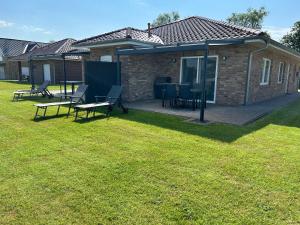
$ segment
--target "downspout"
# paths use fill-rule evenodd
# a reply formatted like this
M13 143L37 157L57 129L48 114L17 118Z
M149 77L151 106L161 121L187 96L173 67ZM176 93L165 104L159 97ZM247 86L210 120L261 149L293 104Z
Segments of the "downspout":
M264 40L265 42L265 46L259 49L253 50L254 51L249 51L248 56L248 63L247 72L246 81L245 92L244 101L244 105L246 105L248 104L250 88L251 75L252 63L253 54L264 50L268 48L269 44L269 40Z

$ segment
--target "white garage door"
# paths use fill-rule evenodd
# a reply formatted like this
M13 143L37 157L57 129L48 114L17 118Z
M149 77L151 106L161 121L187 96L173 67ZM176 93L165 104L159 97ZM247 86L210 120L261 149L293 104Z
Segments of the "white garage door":
M2 66L0 66L0 78L1 80L5 79L4 67Z

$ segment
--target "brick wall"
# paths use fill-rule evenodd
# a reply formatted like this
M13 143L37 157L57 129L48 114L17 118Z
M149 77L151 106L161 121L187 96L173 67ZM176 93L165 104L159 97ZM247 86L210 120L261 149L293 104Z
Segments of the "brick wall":
M216 104L225 105L240 105L244 103L245 90L246 82L247 71L248 59L248 46L242 45L237 46L217 47L211 47L210 54L213 55L218 55L219 60L218 67L216 99Z
M100 61L100 57L106 55L111 55L113 57L113 61L116 61L115 52L116 47L110 47L106 48L93 48L91 49L89 59L95 61Z
M257 102L261 101L282 95L286 94L286 86L288 82L288 93L292 93L296 92L298 88L297 86L299 77L296 76L297 71L299 71L299 60L291 55L281 52L272 48L267 49L253 55L253 61L252 65L250 86L249 99L249 103ZM263 58L267 58L271 60L271 70L268 85L260 85L260 83L263 67ZM286 66L283 81L282 83L278 83L278 79L279 63L284 62ZM287 81L287 69L289 63L290 67L289 79Z
M44 80L43 64L50 64L50 68L51 80L52 83L58 83L63 80L64 80L63 65L63 61L61 60L34 60L32 63L33 68L33 72L35 83L42 83ZM66 66L67 80L82 80L82 72L81 61L66 61Z
M157 76L168 76L172 77L173 82L179 82L180 78L180 69L181 57L188 56L203 56L203 51L195 51L193 52L182 52L174 53L156 54L132 56L127 56L125 60L122 56L121 58L122 64L122 73L123 83L128 87L125 96L128 101L133 101L143 99L149 99L153 98L153 85L154 81ZM234 105L243 104L245 91L247 67L247 52L245 47L232 46L230 47L224 47L220 48L212 47L210 49L209 55L214 55L218 56L216 103L224 105ZM224 55L227 60L222 60Z
M65 64L66 68L66 72L67 80L72 80L78 81L82 80L82 68L81 61L66 61ZM64 80L63 63L62 61L56 61L54 62L55 70L55 82L58 83Z
M122 63L121 73L122 75L122 83L124 87L124 91L123 96L125 100L129 101L153 99L153 85L154 81L157 76L171 76L173 82L179 82L180 76L180 69L181 57L186 56L202 56L204 52L198 51L192 51L190 52L184 52L127 56L121 56L120 59ZM248 59L249 51L258 47L250 45L237 45L233 46L210 46L209 55L214 55L218 56L216 103L222 105L240 105L244 104L246 86L248 63ZM273 84L269 87L267 92L260 87L257 80L261 73L261 57L270 53L260 52L261 56L257 56L253 57L253 62L252 79L250 83L251 102L260 101L284 94L283 87ZM89 60L99 60L101 55L114 55L115 48L93 48ZM296 80L294 70L292 66L289 87L289 92L296 92ZM287 54L282 54L278 51L274 51L270 54L278 58L274 61L282 60L286 60ZM277 79L277 73L272 72L271 83L275 74ZM272 71L277 69L277 65L273 64ZM292 64L296 64L297 60L293 59ZM113 57L114 61L117 58Z
M14 61L5 61L4 67L5 75L5 79L8 80L19 80L19 71L18 62Z
M43 83L44 79L43 65L46 64L50 64L50 68L51 80L54 81L54 75L53 77L54 68L53 63L51 61L45 60L35 60L31 62L32 69L32 73L34 81L36 84L40 84Z

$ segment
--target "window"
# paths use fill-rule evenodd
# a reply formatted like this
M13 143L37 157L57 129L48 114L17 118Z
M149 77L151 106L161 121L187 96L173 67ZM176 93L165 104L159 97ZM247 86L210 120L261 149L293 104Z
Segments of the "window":
M204 59L202 56L196 56L194 57L182 57L181 62L181 68L180 83L188 83L192 84L201 82L201 78ZM214 103L215 99L217 72L218 57L216 56L210 56L208 57L207 68L206 86L207 90L207 98L208 102Z
M0 57L0 61L3 61L3 58L1 54Z
M100 57L100 61L105 62L112 62L112 56L110 55L104 55Z
M21 72L22 76L29 76L29 67L21 67Z
M269 83L269 79L271 67L271 60L269 59L263 58L263 65L261 78L260 85L267 85Z
M282 83L283 81L284 74L285 70L285 64L282 62L279 63L278 78L278 83Z

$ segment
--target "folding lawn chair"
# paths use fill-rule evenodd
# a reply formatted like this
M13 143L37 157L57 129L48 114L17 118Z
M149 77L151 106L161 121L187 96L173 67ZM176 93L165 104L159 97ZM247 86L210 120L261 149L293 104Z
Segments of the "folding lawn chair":
M101 108L104 107L107 109L106 114L106 116L109 116L115 105L116 105L121 108L122 108L123 112L126 113L128 112L128 109L123 106L121 100L122 86L118 85L113 85L107 95L108 96L96 96L95 95L96 101L95 103L83 104L78 104L74 106L75 114L75 120L77 120L79 111L86 111L86 118L88 118L89 113L93 112L92 113L95 118L95 112L97 108ZM99 100L102 99L100 103Z
M13 101L17 101L21 98L26 94L30 96L35 95L39 95L40 93L43 97L48 96L50 98L54 97L53 96L47 88L49 86L50 82L51 81L44 81L37 89L25 90L18 90L14 92L13 93Z
M37 108L34 118L35 119L37 119L39 117L45 117L46 115L47 107L58 106L57 112L56 115L58 115L61 106L67 106L69 107L67 116L69 116L70 112L72 106L84 102L84 95L88 87L88 85L81 84L83 85L79 85L76 91L73 95L69 95L61 96L61 101L60 102L44 103L35 104L34 106L38 107ZM39 115L39 109L43 109L44 111L42 115L43 116ZM64 97L70 99L67 101L62 101L62 100Z

